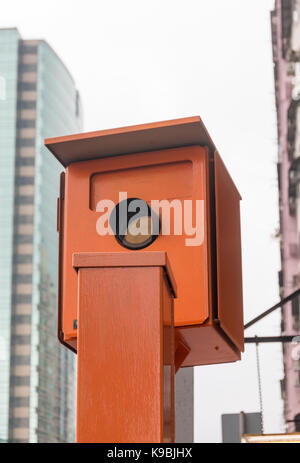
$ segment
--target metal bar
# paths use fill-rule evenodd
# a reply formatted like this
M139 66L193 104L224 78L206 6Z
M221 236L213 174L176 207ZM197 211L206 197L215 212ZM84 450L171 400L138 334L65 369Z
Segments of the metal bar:
M277 336L261 337L257 337L259 336L245 338L244 341L246 343L252 343L256 344L263 343L272 343L276 342L285 343L292 342L296 336L295 335L291 336L287 336L289 335L285 336Z
M283 299L278 303L273 306L261 314L250 321L244 325L244 329L248 328L268 315L277 309L281 307L296 297L300 294L300 288L294 292L290 294L290 295Z

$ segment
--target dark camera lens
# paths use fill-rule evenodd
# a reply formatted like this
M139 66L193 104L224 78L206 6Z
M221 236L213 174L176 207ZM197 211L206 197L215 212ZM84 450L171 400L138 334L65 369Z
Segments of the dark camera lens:
M129 249L136 250L145 248L154 242L160 232L160 223L158 215L150 208L146 201L138 198L128 198L118 204L117 205L112 212L110 218L110 225L118 242L123 246Z

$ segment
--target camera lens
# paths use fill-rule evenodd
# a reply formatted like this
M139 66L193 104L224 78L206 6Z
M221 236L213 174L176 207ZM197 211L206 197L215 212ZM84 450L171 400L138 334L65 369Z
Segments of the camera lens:
M138 198L129 198L117 204L117 205L112 212L110 218L110 225L118 242L124 247L134 250L142 249L153 243L157 238L160 232L160 223L158 215L150 208L146 201Z

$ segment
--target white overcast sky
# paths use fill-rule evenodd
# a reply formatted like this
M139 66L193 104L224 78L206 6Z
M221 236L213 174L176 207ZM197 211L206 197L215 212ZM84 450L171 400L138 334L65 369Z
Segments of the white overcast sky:
M53 47L68 67L75 80L82 97L84 112L84 127L86 131L195 115L202 117L243 197L242 206L243 269L245 312L246 321L278 301L277 273L280 268L279 243L273 236L278 225L278 202L276 172L277 149L276 144L276 124L270 27L270 10L273 6L273 0L153 0L25 0L10 0L2 4L0 27L18 27L24 39L43 38ZM195 440L199 442L216 442L221 440L220 415L225 413L258 411L259 404L254 346L247 346L241 363L230 365L195 368ZM282 376L281 347L277 345L261 346L263 394L266 432L277 432L283 429L279 381ZM259 323L249 334L274 335L279 333L279 315L272 315L264 322Z

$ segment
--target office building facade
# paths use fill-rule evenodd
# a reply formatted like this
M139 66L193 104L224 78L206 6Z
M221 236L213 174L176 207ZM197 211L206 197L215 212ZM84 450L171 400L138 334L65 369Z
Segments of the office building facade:
M282 267L279 276L280 297L284 298L300 287L300 269L299 265L300 251L300 126L300 0L276 0L274 10L271 15L273 53L278 134L278 176L280 223L279 235L280 239L281 263ZM284 412L287 432L300 431L300 363L295 344L283 344L284 376L281 382L282 396L284 403ZM300 299L296 298L290 303L286 304L282 310L281 334L300 336Z
M56 230L56 199L58 195L60 166L43 145L44 138L82 131L82 123L80 99L71 75L51 47L44 40L22 40L17 29L0 29L0 441L21 442L68 442L74 439L75 416L74 357L70 352L60 346L56 337L58 238Z

